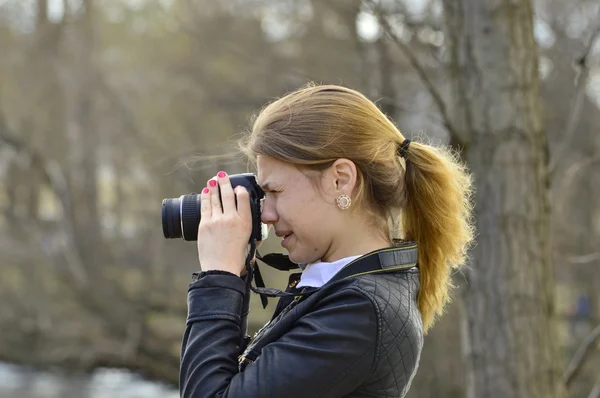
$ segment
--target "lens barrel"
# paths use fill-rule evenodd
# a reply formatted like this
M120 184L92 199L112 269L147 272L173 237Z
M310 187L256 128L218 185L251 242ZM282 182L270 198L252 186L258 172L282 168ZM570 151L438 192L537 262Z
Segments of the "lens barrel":
M200 195L195 193L183 195L178 198L173 198L163 199L162 204L162 221L164 237L168 239L182 238L189 241L197 240L197 230L200 220Z
M196 241L198 234L198 228L200 221L200 195L193 193L194 194L184 195L181 198L181 229L183 234L182 239L190 241Z

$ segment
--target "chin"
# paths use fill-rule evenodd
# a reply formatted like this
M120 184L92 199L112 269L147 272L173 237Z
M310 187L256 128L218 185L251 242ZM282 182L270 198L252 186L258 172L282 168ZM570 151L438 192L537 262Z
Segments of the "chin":
M312 255L308 255L307 253L302 253L302 251L296 250L290 250L292 251L288 251L288 256L290 260L291 261L296 264L306 264L314 262L319 260L321 258L312 253Z
M296 251L288 251L288 256L291 262L298 264L303 263L301 256L297 256L295 252Z

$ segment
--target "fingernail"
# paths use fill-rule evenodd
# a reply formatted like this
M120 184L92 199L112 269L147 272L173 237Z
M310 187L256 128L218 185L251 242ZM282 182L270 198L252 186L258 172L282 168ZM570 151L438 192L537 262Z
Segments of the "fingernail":
M205 187L202 192L202 193L207 194L210 192L209 188L207 188Z
M227 174L223 171L219 171L221 172L218 172L217 176L220 178L224 178Z
M212 178L209 182L209 184L211 187L215 187L217 185L217 181L216 180L212 180Z

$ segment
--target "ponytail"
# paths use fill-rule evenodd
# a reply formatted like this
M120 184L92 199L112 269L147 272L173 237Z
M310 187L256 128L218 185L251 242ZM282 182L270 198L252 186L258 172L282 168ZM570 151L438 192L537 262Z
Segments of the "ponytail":
M406 204L403 210L402 223L405 239L417 241L418 247L418 262L420 270L420 290L418 300L425 332L431 327L438 316L442 315L446 304L450 301L450 293L454 287L451 278L451 270L460 268L466 260L468 248L474 237L471 215L473 207L471 200L472 194L472 179L465 166L449 148L436 147L416 142L410 142L410 148L404 151L403 156L406 160L405 191Z

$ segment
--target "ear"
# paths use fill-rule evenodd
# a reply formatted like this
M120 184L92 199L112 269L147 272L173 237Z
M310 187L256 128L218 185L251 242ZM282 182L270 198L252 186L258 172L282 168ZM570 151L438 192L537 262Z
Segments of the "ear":
M351 197L357 182L357 169L355 164L350 160L343 158L337 160L329 167L328 185L331 190L330 193L336 197L343 194L345 194Z

